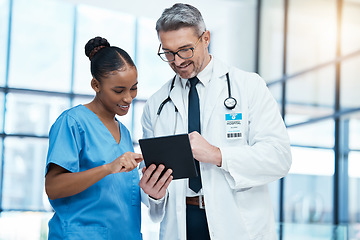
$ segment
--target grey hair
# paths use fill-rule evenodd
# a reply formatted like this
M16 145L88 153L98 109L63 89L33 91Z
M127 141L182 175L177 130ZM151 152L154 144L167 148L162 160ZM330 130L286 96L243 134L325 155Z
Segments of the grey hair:
M156 30L159 35L159 31L164 31L164 32L181 29L181 28L188 27L194 28L199 37L206 29L205 23L199 10L196 8L188 4L176 3L170 8L165 9L162 14L160 18L156 21Z

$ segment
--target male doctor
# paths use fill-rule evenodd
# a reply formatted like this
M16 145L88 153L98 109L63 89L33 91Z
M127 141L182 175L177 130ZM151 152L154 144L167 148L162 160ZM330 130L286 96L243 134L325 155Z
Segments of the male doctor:
M153 165L143 169L143 175L139 185L149 196L149 212L153 221L160 221L160 240L236 240L276 240L276 235L273 211L267 184L283 177L287 174L291 165L291 153L287 132L278 110L278 106L268 90L263 79L254 73L249 73L227 65L208 53L210 33L206 28L200 12L195 7L185 4L176 4L163 11L155 26L161 43L158 54L175 72L176 76L168 82L147 101L142 117L143 133L144 138L176 134L188 133L194 157L199 166L200 178L173 180L170 169L159 179L164 166L157 167ZM156 115L160 105L169 95L171 100L165 104L159 116ZM230 95L228 85L231 90L231 100Z

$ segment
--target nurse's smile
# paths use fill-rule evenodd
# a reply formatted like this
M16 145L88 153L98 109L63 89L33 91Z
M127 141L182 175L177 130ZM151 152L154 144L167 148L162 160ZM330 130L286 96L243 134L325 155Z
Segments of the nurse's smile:
M130 105L123 105L117 104L118 107L124 111L128 111L128 110L130 107Z

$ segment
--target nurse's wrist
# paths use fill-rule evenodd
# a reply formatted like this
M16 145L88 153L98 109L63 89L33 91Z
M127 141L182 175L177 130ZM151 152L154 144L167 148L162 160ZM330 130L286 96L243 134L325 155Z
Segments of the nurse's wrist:
M107 176L108 175L109 175L113 173L112 170L111 166L108 164L110 163L102 165L103 168Z

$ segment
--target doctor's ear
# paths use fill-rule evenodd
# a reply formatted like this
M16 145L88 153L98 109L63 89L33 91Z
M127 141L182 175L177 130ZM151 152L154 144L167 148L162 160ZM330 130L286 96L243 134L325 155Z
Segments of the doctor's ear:
M91 81L91 86L94 90L95 92L99 92L100 90L100 83L97 79L93 78Z
M207 29L203 35L203 39L207 47L209 45L210 41L210 31L208 30Z

